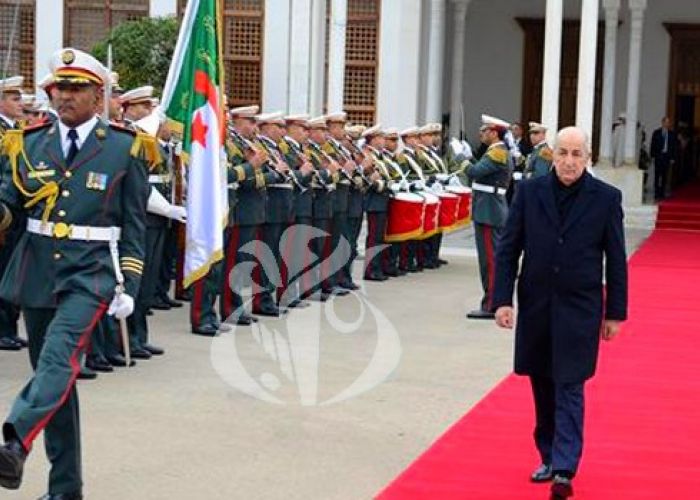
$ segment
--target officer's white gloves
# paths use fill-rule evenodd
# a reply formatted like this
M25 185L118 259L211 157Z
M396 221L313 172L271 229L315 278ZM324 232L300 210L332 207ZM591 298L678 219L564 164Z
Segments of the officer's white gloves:
M134 299L126 293L117 293L114 297L109 306L107 313L117 319L125 319L133 313L134 309Z
M166 200L156 189L152 187L148 200L147 207L148 212L178 221L183 223L186 222L186 209L181 206L173 205Z
M400 191L401 187L400 183L396 182L393 182L389 187L392 192L396 193Z

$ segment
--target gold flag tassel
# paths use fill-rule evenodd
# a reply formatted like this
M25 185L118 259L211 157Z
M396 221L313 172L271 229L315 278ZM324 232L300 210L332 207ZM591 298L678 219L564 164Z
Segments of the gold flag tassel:
M158 165L162 160L160 152L156 138L144 133L139 132L134 140L130 152L131 156L136 157L142 154L150 169Z
M59 185L54 181L45 182L39 179L43 186L34 192L29 191L23 184L18 168L18 158L20 153L29 171L34 171L26 156L23 145L23 130L8 130L5 134L2 140L2 151L9 159L12 170L12 176L13 182L22 195L28 199L23 207L30 208L36 205L43 200L47 201L42 214L42 222L46 223L56 203L59 193Z

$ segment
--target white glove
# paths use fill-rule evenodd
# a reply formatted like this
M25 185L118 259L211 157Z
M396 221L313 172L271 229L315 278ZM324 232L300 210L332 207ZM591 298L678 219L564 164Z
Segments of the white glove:
M469 160L473 157L473 152L471 147L467 141L462 139L461 143L463 147L462 153L464 154L465 158Z
M425 189L425 184L422 180L418 180L414 182L414 184L418 190L421 190Z
M182 223L186 223L187 219L187 212L185 207L176 205L171 205L169 209L168 218Z
M122 292L123 293L116 294L111 302L107 312L108 314L118 319L125 319L133 313L134 309L134 299L127 294Z
M430 186L431 190L435 193L440 193L444 192L444 188L442 184L438 182L435 182Z
M409 183L406 179L402 179L400 182L400 189L403 191L409 191Z
M448 174L443 173L439 173L435 175L435 177L438 181L443 182L447 180L449 176Z
M389 187L391 191L395 193L400 191L401 186L400 185L399 183L395 182L393 182Z
M457 187L458 186L462 186L462 184L460 180L457 176L452 176L449 181L449 186L453 186Z

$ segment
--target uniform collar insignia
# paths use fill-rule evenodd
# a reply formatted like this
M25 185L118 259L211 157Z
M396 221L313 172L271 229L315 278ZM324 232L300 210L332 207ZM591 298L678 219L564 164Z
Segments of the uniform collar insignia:
M34 167L36 171L37 170L44 170L48 168L48 165L42 160Z

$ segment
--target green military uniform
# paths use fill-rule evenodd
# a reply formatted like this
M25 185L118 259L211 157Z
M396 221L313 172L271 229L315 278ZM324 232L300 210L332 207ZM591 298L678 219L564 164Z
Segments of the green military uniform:
M377 170L380 174L381 178L373 182L368 191L365 200L367 215L367 230L364 279L372 281L382 281L389 279L383 274L382 263L382 251L378 251L377 247L384 244L384 240L387 221L387 215L391 176L385 164L383 154L372 146L366 145L366 153L372 156Z
M405 145L397 160L404 173L406 179L414 186L418 183L424 183L425 179L418 155L415 149L407 145ZM400 256L400 269L410 272L420 272L423 268L422 262L418 263L418 246L421 242L415 239L407 241L401 243Z
M398 242L393 242L382 252L383 262L382 260L383 272L386 276L395 277L403 275L407 272L399 268L399 262L402 243ZM383 153L391 180L396 183L403 179L403 170L400 165L398 155L384 148Z
M530 155L528 156L525 167L525 176L528 178L534 178L543 176L548 174L552 168L553 158L553 154L551 149L546 142L542 142L534 146Z
M477 163L468 167L466 174L471 183L472 195L472 210L471 214L474 227L482 286L484 293L480 307L480 312L491 313L495 273L495 250L502 230L506 222L508 210L506 195L513 168L511 155L504 143L499 141L490 145L485 153Z
M125 293L136 298L143 269L147 189L146 166L138 151L148 140L130 132L96 120L72 162L64 154L58 123L48 124L5 140L2 167L4 174L16 173L13 183L4 180L0 191L0 211L5 224L14 214L25 212L28 218L26 231L19 242L0 285L0 296L22 307L30 343L29 349L34 375L18 396L3 427L5 441L17 439L28 451L40 431L44 430L47 455L52 465L49 480L49 494L81 492L82 483L78 402L75 380L80 369L79 360L89 343L92 332L115 295L115 259L123 272ZM118 256L110 251L112 245L118 252Z

